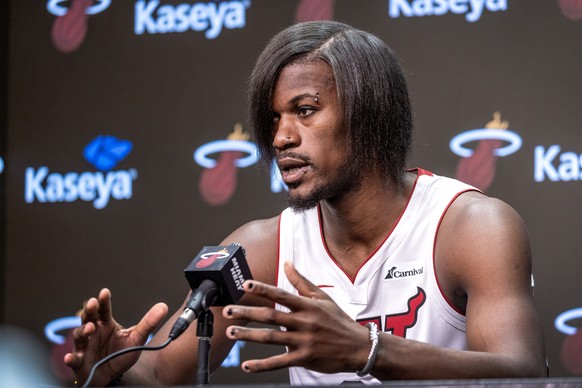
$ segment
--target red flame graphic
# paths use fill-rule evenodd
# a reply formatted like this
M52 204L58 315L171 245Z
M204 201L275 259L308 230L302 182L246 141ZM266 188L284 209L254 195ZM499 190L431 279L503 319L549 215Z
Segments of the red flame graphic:
M87 32L88 18L86 11L92 4L94 0L72 0L70 7L65 15L58 17L55 21L52 28L51 37L55 48L64 53L69 53L78 49L84 40Z
M582 375L582 330L578 329L575 334L566 337L563 342L561 350L561 355L562 363L566 370L573 374L578 375Z
M234 193L237 185L237 169L234 162L242 156L242 151L223 151L217 158L217 163L215 167L203 171L200 178L199 185L199 189L203 200L208 204L214 206L218 206L227 203ZM236 124L233 132L228 137L229 140L248 140L249 135L243 132L241 124Z
M496 169L496 161L497 157L492 152L500 146L500 141L495 139L489 139L487 140L481 140L478 145L472 156L460 160L457 167L456 178L485 192L494 180Z
M295 20L298 22L314 21L319 20L332 20L334 17L334 12L335 0L301 0L301 1L296 10Z
M237 185L237 174L236 167L234 163L243 153L239 151L224 151L217 157L217 165L213 168L204 170L201 176L199 186L202 197L205 202L211 205L216 206L225 204L233 195Z
M194 265L198 268L205 268L209 266L215 262L219 257L221 255L217 254L215 254L208 257L202 258Z
M494 139L480 140L473 154L469 157L461 159L457 166L456 178L485 192L490 186L494 179L496 171L496 164L497 156L493 154L495 149L499 148L501 144L500 140ZM507 129L509 125L507 121L501 121L499 113L495 111L493 120L486 124L486 128L502 130Z
M582 0L559 0L559 5L562 12L565 17L573 21L577 21L582 19Z

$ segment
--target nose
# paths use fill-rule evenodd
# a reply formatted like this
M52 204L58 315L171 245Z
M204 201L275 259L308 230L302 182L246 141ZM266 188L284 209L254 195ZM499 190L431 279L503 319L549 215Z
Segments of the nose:
M273 139L273 147L279 150L283 150L291 148L296 147L300 144L300 137L291 119L282 114L275 126L275 131Z

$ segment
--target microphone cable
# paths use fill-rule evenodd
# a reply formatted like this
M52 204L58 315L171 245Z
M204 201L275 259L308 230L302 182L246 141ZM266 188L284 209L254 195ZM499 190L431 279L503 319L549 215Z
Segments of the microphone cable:
M168 338L164 343L158 346L150 347L145 345L126 348L110 354L96 363L94 364L86 381L82 386L82 388L86 388L90 386L89 385L94 375L97 368L107 362L114 358L130 352L137 351L153 351L160 350L166 347L174 338Z

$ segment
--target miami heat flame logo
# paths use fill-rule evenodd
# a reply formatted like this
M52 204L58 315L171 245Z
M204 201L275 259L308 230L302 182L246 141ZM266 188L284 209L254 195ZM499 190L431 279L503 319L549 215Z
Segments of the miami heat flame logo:
M64 53L69 53L78 49L84 40L87 33L88 25L88 16L96 14L101 12L108 8L112 0L71 0L68 9L62 4L66 0L49 0L47 4L48 11L57 17L53 25L51 36L54 45L56 49Z
M559 5L563 15L567 18L574 21L582 20L582 0L558 0Z
M301 0L296 10L295 18L296 22L301 22L321 20L332 20L334 17L334 12L335 0Z
M509 155L515 152L521 148L522 142L521 137L515 133L508 130L509 122L501 120L501 116L499 112L495 112L492 120L487 123L484 128L467 131L455 136L450 142L450 150L462 158L457 165L456 178L485 192L489 187L494 179L496 171L496 162L497 158ZM473 150L466 147L467 144L474 141L478 141L476 148ZM502 140L508 143L502 145Z
M211 142L199 147L194 154L194 159L196 163L205 168L200 176L199 189L203 200L209 205L218 206L227 203L234 193L237 185L237 167L242 168L247 167L256 163L257 159L256 145L248 140L250 135L244 132L240 123L236 123L234 130L225 140L219 140ZM210 155L217 153L216 159L212 159Z
M582 316L582 308L574 308L574 309L566 311L557 316L554 323L555 326L558 331L566 335L563 341L560 353L562 364L567 371L575 375L582 375L582 331L576 324Z
M215 262L216 260L223 259L229 257L229 252L225 249L223 249L217 252L211 252L203 254L200 256L200 260L196 262L195 266L197 267L195 268L205 268L209 266Z

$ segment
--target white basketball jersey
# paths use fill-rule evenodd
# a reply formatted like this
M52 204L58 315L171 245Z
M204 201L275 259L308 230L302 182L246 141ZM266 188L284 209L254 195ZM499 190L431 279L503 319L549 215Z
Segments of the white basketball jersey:
M336 263L328 251L322 233L319 207L303 212L295 213L289 208L281 213L279 229L279 256L277 286L290 292L297 293L284 274L283 265L284 261L291 261L302 275L325 291L350 317L363 324L373 320L383 332L443 347L466 350L465 316L450 305L440 291L433 265L433 252L437 232L443 216L450 205L460 193L476 189L456 180L437 176L429 172L419 169L417 179L407 206L392 231L386 231L386 239L359 269L354 278L350 278ZM360 378L354 373L326 374L295 367L290 369L290 382L294 385L336 385L345 382L360 381L367 384L380 383L371 375ZM288 311L284 306L276 305L279 310Z

